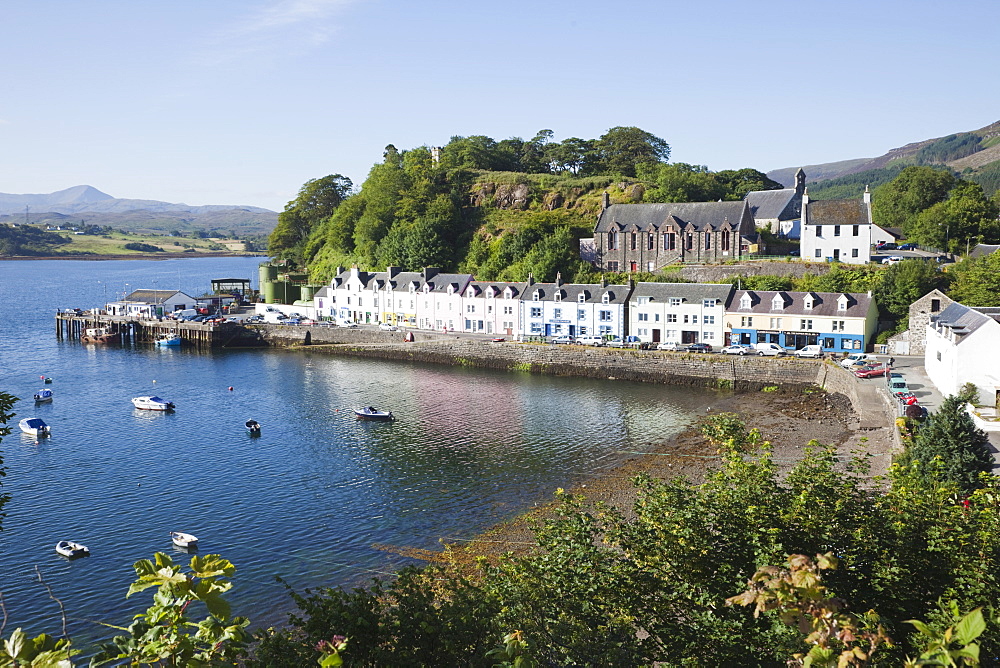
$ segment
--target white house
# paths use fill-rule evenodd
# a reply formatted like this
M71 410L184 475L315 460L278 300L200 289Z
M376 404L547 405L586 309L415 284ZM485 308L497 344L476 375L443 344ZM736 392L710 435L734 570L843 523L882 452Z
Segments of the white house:
M196 298L180 291L170 290L140 289L132 292L120 301L110 303L105 306L106 311L111 315L139 317L158 317L179 310L196 308L202 305Z
M861 200L832 200L810 201L807 190L802 196L802 218L800 247L802 259L808 261L837 261L854 264L865 264L870 262L873 244L894 240L894 236L872 223L871 204L871 195L867 188Z
M956 302L947 306L936 316L932 316L927 326L926 346L924 364L927 375L944 396L957 394L965 383L973 383L978 389L977 404L995 406L1000 396L1000 348L996 345L1000 337L1000 308L972 308Z
M497 283L473 281L467 285L462 301L463 331L512 336L521 330L520 323L520 297L524 284Z
M531 277L523 289L520 302L521 337L552 337L566 335L573 337L591 335L624 337L626 333L628 299L632 289L632 285L609 285L605 282L598 284L564 284L558 274L555 283L535 283Z
M698 284L638 282L631 295L628 308L629 333L638 337L640 341L653 343L670 342L681 344L708 343L714 346L722 345L724 341L724 312L733 289L730 284Z
M473 278L471 274L453 274L439 273L438 268L425 268L421 285L416 298L416 319L418 328L423 329L462 331L464 323L463 306L463 296L467 287Z

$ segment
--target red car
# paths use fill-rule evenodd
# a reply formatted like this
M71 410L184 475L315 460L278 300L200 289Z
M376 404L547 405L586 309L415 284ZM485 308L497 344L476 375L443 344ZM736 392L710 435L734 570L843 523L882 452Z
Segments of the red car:
M877 366L869 366L863 367L854 371L855 376L859 378L870 378L884 376L889 368L885 365L881 365Z

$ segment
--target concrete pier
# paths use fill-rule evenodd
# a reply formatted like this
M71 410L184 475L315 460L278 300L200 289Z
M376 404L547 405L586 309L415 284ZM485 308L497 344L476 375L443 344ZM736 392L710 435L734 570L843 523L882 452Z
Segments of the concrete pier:
M57 339L78 340L87 328L107 328L121 333L123 343L153 343L163 334L175 334L181 337L185 345L203 349L234 347L257 347L266 345L256 330L244 327L238 323L225 322L217 325L173 320L150 320L88 312L65 311L56 313L55 323Z

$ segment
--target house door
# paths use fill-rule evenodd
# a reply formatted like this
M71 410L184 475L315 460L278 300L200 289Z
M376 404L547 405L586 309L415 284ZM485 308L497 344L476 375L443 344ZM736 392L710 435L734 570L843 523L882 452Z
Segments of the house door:
M682 331L681 343L685 344L698 343L698 331Z
M840 257L840 249L836 248L833 251L833 260L838 261Z
M660 336L661 336L660 329L658 329L654 328L653 330L652 328L652 342L654 343L658 343L661 341Z
M494 333L493 332L493 324L491 321L487 321L486 326L486 330L488 334Z
M630 271L633 272L637 272L637 263L635 262L631 262L630 265Z

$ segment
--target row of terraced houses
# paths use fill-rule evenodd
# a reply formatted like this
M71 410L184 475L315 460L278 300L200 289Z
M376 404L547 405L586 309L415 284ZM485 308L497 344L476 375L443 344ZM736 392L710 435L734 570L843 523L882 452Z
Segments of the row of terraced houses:
M605 283L569 284L558 278L552 283L476 281L471 274L443 273L432 267L415 273L390 266L383 272L368 272L355 268L339 271L331 283L314 294L315 317L365 324L388 323L402 328L486 334L520 339L566 336L636 337L644 343L707 343L717 346L739 343L773 342L791 351L807 345L820 345L828 353L869 350L877 324L877 309L870 294L739 290L728 284L662 283L642 282L617 285Z

